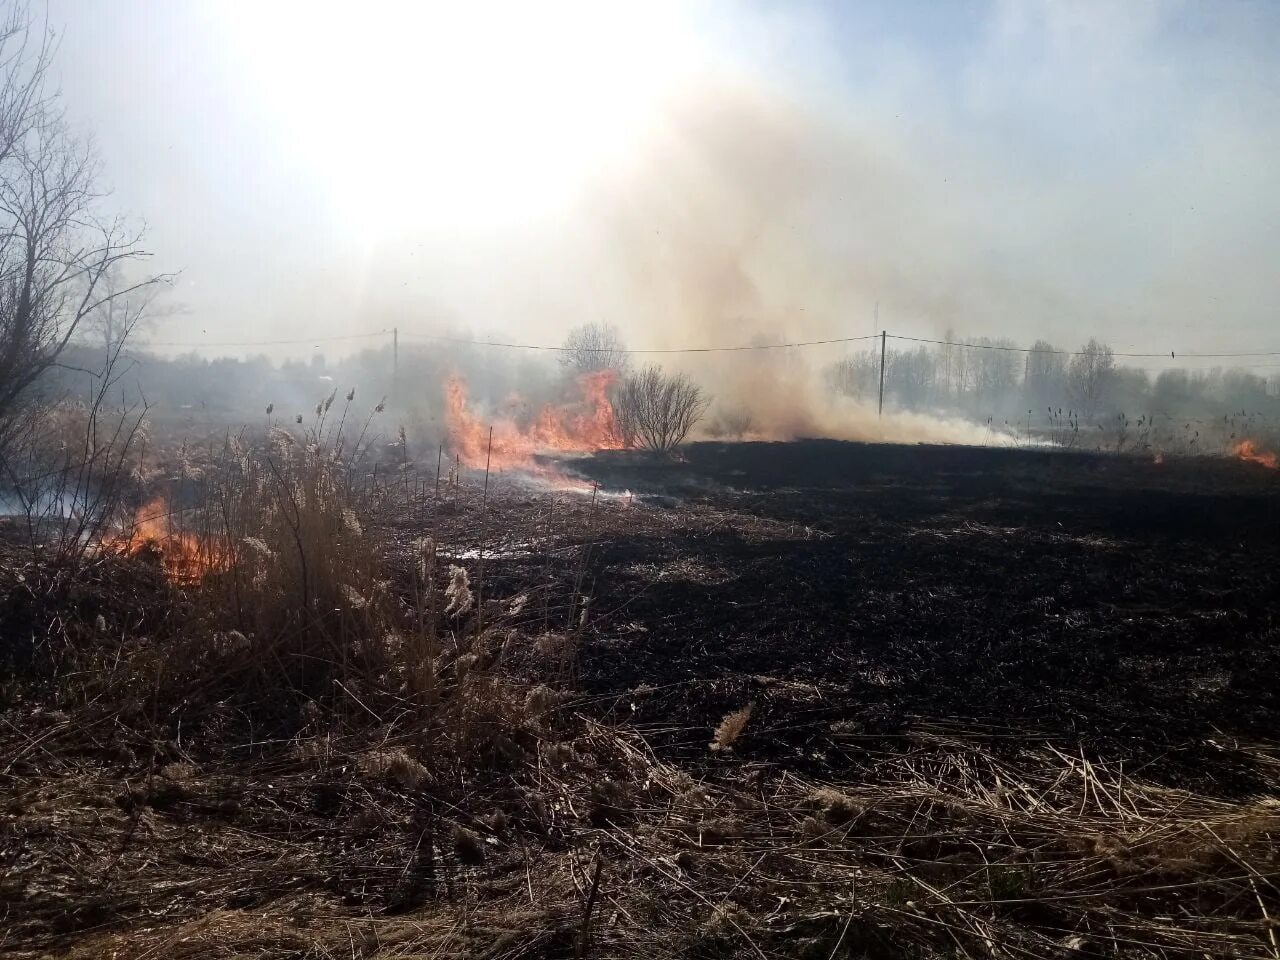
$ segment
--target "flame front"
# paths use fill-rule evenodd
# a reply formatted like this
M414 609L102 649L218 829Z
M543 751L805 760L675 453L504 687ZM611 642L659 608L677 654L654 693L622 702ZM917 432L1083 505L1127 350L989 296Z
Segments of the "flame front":
M230 567L230 555L219 546L188 532L172 530L170 521L171 511L165 500L159 497L151 500L138 509L128 530L102 539L102 546L106 550L126 556L155 555L169 580L180 583L194 583L209 573Z
M544 406L528 426L523 428L508 416L486 422L468 409L466 384L459 376L452 376L445 384L446 417L450 441L462 464L474 469L484 469L487 464L493 471L520 470L537 473L548 472L535 462L535 454L551 452L582 454L604 449L621 449L624 445L607 392L618 375L613 369L581 375L578 382L583 398L574 404ZM493 443L490 450L490 428Z
M1236 444L1232 451L1235 456L1242 460L1256 463L1271 469L1280 469L1280 459L1275 452L1260 450L1254 440L1246 439Z

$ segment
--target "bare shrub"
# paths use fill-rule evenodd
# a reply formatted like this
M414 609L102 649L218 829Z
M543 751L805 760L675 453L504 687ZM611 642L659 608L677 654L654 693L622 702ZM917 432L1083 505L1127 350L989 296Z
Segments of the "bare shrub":
M658 452L668 452L681 443L705 413L710 401L701 388L684 374L666 374L658 365L649 365L622 380L613 409L626 446L643 448Z

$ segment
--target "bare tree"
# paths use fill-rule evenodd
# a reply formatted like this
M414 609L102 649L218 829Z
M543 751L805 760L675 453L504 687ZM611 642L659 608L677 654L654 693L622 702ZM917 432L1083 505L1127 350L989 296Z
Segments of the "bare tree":
M1061 403L1066 377L1066 355L1044 339L1035 341L1026 357L1024 377L1024 391L1028 403L1034 403L1038 408Z
M12 6L0 22L0 455L34 383L53 366L84 321L118 298L134 296L158 278L112 287L104 280L122 265L146 256L138 247L140 236L118 219L104 221L96 216L96 167L92 151L70 135L60 113L57 95L45 90L53 49L51 34L33 27L24 5Z
M98 282L100 294L96 299L96 307L88 312L81 321L80 332L86 341L92 339L102 346L104 353L104 363L112 362L127 339L152 331L159 320L176 316L184 312L182 305L169 301L167 295L167 278L155 278L143 283L136 283L127 278L118 262ZM156 303L162 293L166 294L164 303Z
M928 406L933 399L937 363L936 358L926 346L921 345L913 350L903 351L891 351L887 354L886 389L899 405L906 409L918 409Z
M863 400L872 395L878 383L880 358L878 345L875 350L859 351L831 364L825 371L825 377L830 388L836 393L859 400Z
M1081 351L1072 357L1068 369L1068 388L1077 412L1087 421L1092 421L1113 380L1115 369L1114 355L1110 347L1092 338Z
M592 323L578 326L572 329L566 337L561 355L561 363L576 373L584 373L610 369L624 372L628 366L629 358L624 342L618 330L613 325Z
M619 388L614 404L615 415L625 443L629 446L640 447L659 452L668 452L684 440L709 406L709 399L697 385L684 374L665 374L659 365L650 365L625 378Z

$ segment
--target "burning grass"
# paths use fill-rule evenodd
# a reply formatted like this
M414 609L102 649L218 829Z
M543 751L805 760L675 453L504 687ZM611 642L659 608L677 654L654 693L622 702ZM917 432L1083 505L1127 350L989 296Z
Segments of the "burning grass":
M1255 463L1273 470L1280 468L1280 459L1275 452L1261 449L1255 441L1248 439L1244 439L1235 444L1231 453L1238 458L1245 461Z
M580 375L576 381L581 394L579 401L562 405L546 404L526 426L507 416L491 420L483 420L469 408L466 383L458 376L451 377L445 384L446 417L450 445L465 466L476 470L547 472L547 468L534 458L540 453L589 453L605 449L622 449L624 443L608 393L617 378L616 370L604 370Z
M232 564L231 553L224 544L212 539L200 537L175 527L173 510L162 497L155 497L139 508L123 531L104 536L99 544L104 551L128 557L149 557L155 560L172 580L181 583L196 583L208 574L224 571Z

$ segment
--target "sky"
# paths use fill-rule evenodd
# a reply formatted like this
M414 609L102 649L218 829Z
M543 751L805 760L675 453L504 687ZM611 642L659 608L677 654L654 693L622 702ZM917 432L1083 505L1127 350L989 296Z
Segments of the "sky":
M1280 148L1280 5L1262 2L885 2L401 3L49 0L48 21L61 37L55 72L71 125L96 143L108 208L145 222L154 269L181 272L170 298L182 311L158 322L149 338L227 354L258 352L257 340L315 340L272 351L337 353L381 339L330 341L399 327L404 335L451 331L555 344L575 323L617 323L634 347L674 347L868 334L879 328L915 336L1043 338L1072 349L1096 335L1120 350L1280 350L1273 310L1280 290L1280 195L1271 176Z

